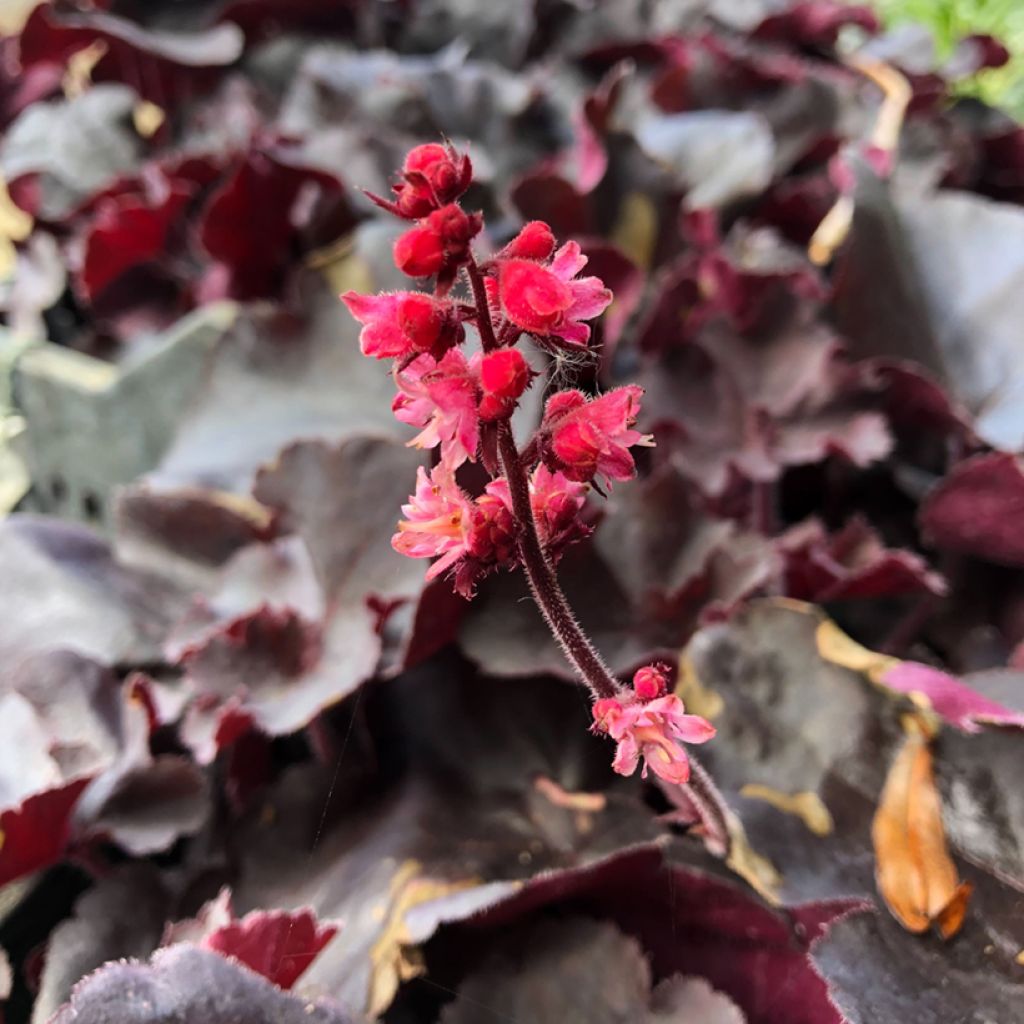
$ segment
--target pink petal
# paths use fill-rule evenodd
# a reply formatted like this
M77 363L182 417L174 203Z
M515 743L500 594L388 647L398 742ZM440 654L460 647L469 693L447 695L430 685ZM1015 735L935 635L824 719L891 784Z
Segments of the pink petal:
M618 445L612 445L609 450L598 457L595 470L609 480L629 481L637 474L634 459L627 449Z
M663 752L663 748L655 747L650 756L645 758L645 765L661 778L668 782L676 784L685 784L690 776L690 765L685 753L679 750L679 758L674 757L667 760L660 756Z
M668 719L669 728L674 735L682 741L691 744L700 744L708 741L716 735L716 729L710 722L698 715L682 714L677 714Z
M573 303L566 313L566 317L571 320L588 320L598 316L613 302L613 294L598 277L588 277L571 282L570 286L573 296Z
M587 325L572 321L568 321L560 326L557 331L558 336L568 343L581 346L586 346L589 341L591 334L591 329Z
M350 291L339 296L356 320L364 324L377 319L396 316L398 305L402 297L400 294L392 294L366 295Z
M612 764L613 770L622 775L629 776L633 774L639 762L639 751L638 746L634 738L627 734L618 740L615 756Z
M587 257L582 254L579 244L574 241L569 241L555 253L550 269L555 276L564 282L568 282L578 274L586 265L588 261Z

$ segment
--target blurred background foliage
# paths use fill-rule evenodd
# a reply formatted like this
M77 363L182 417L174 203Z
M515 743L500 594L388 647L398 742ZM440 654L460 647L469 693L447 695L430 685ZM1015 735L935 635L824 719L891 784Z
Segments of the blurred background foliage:
M933 31L940 55L945 56L951 52L960 38L975 33L986 33L996 36L1011 52L1011 61L1002 68L983 71L959 87L963 93L976 96L991 104L1001 107L1024 119L1024 0L878 0L878 5L888 23L894 25L910 22L925 25Z

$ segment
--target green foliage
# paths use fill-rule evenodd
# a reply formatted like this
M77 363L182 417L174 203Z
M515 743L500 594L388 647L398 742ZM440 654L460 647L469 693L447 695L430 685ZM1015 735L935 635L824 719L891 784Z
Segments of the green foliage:
M1019 0L877 0L884 18L891 24L912 21L926 25L934 32L940 54L948 55L961 37L979 32L992 34L1011 50L1011 61L1003 68L984 71L963 84L959 92L977 96L992 104L1002 107L1019 116L1024 116L1024 4Z

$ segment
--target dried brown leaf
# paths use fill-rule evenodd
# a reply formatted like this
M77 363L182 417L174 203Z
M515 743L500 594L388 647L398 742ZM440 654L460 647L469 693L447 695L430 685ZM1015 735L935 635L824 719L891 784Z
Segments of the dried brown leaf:
M934 924L944 938L951 938L961 927L970 890L969 883L960 884L956 867L949 854L942 819L940 798L935 782L931 753L925 731L912 718L906 737L891 766L872 825L872 836L876 857L876 880L887 907L906 929L913 932L924 932Z

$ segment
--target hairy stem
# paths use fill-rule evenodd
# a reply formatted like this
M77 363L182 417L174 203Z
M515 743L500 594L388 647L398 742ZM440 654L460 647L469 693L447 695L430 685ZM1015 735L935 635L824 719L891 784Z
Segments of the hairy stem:
M494 332L483 276L475 260L471 255L466 268L476 307L476 323L480 335L483 351L488 353L499 346Z
M688 751L690 766L690 779L682 787L699 814L709 848L719 856L725 856L729 851L731 843L728 806L708 772L692 753Z
M568 659L597 699L615 697L620 693L618 684L575 618L550 563L542 549L530 501L528 480L508 422L499 425L498 447L500 459L510 491L514 513L521 527L518 545L533 597L553 634L560 644Z

